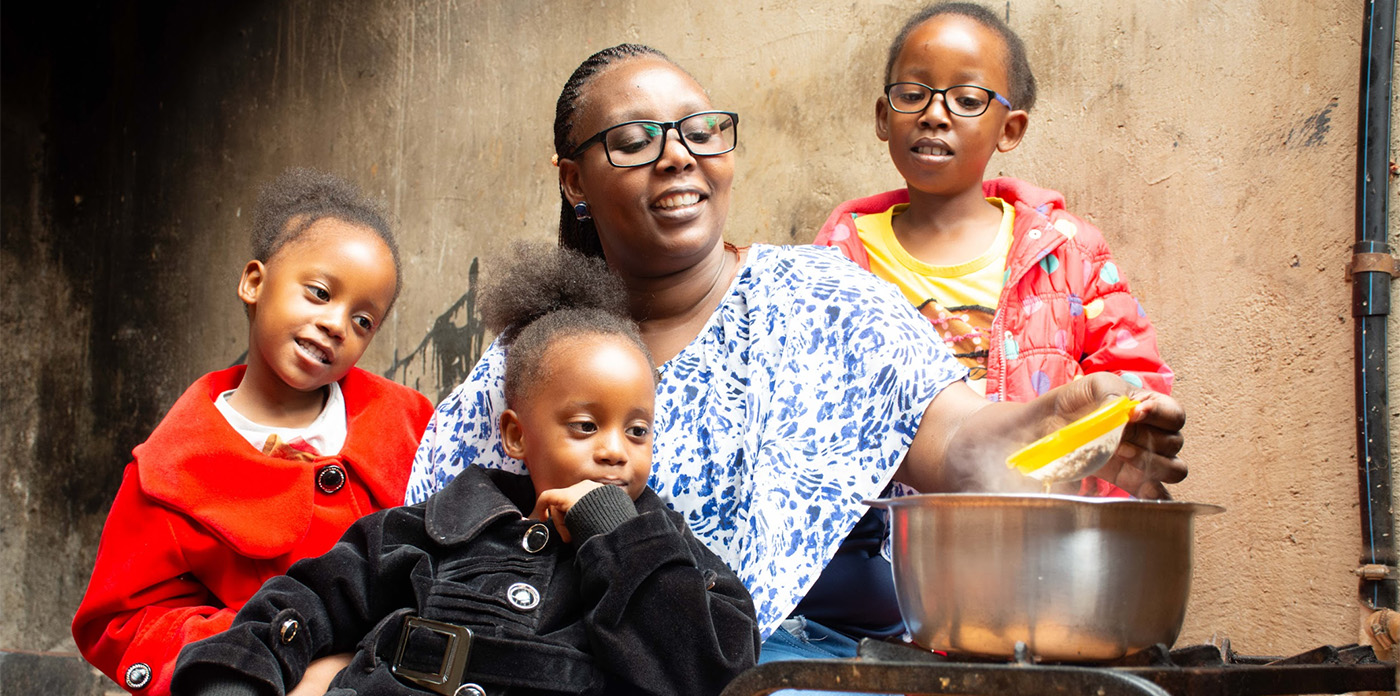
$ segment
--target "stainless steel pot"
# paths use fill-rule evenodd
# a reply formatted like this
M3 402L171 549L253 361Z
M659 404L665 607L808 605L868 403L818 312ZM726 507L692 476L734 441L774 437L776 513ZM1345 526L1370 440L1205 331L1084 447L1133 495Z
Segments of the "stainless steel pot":
M1034 657L1052 661L1102 661L1115 659L1160 643L1173 644L1184 620L1192 568L1192 522L1195 515L1223 512L1220 506L1193 503L1047 495L971 494L932 494L866 502L890 509L895 583L901 610L910 634L922 647L1010 658L1018 641L1025 643Z

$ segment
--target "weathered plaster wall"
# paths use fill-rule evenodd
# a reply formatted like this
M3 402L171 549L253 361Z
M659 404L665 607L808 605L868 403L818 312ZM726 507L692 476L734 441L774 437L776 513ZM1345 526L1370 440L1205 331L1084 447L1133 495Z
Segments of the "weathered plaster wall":
M4 8L3 226L0 230L0 311L6 334L0 413L0 649L62 649L126 455L195 376L239 360L247 336L233 285L247 253L247 223L258 185L289 165L311 165L343 173L386 199L399 222L406 269L404 298L361 364L439 397L466 373L485 338L473 311L477 262L510 238L551 239L559 205L549 159L554 98L572 68L594 50L625 40L651 42L693 72L720 105L744 116L729 237L733 242L807 242L835 202L901 184L871 126L887 40L914 4L887 2L453 2L251 2L216 10L169 3L114 3L82 11ZM1179 498L1224 504L1229 512L1200 522L1193 598L1183 642L1228 635L1240 651L1275 654L1356 640L1357 487L1353 452L1350 289L1342 280L1352 239L1361 3L1338 0L1126 2L1015 0L995 3L1025 38L1043 90L1026 142L991 168L1063 190L1073 209L1102 227L1160 333L1163 351L1179 375L1176 395L1188 408L1190 478L1175 490Z

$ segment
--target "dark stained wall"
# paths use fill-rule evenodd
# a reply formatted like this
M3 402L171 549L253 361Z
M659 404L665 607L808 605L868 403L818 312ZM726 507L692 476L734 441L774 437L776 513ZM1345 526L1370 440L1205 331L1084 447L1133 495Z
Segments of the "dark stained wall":
M0 464L6 484L0 488L0 564L7 580L0 584L0 647L45 649L65 643L72 611L85 588L98 533L132 446L141 441L195 372L222 366L193 350L174 326L194 320L187 306L195 283L182 262L196 237L182 233L170 191L188 162L213 145L190 111L178 105L181 92L217 89L218 74L192 80L190 72L230 23L256 21L258 3L200 4L164 2L120 2L67 5L6 3L3 10L3 204L0 221L2 319L10 339L0 344L5 373L0 405Z
M103 521L133 447L141 442L187 385L204 372L241 362L246 346L245 321L232 289L248 252L248 222L259 185L288 165L318 166L348 176L382 198L390 182L346 144L386 142L382 121L394 112L351 101L350 110L372 117L370 127L344 128L346 105L326 96L326 90L373 89L396 76L383 64L384 33L366 31L376 7L273 2L187 3L118 1L62 7L7 2L3 7L3 207L0 211L0 318L10 339L0 344L3 384L0 394L0 602L0 649L71 649L68 624L86 585ZM478 261L469 255L450 267L451 295L434 304L408 333L386 326L361 366L417 387L435 400L463 378L483 347L484 333L474 308ZM335 80L327 79L327 56L335 56Z

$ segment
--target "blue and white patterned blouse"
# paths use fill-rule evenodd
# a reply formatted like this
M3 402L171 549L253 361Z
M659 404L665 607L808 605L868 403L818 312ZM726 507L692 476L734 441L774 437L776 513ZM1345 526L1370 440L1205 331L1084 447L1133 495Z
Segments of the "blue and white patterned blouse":
M928 323L892 286L850 263L835 248L754 245L726 296L694 341L659 368L651 487L672 507L684 514L695 534L728 563L753 594L762 636L766 639L811 587L844 538L868 509L861 501L881 495L905 455L925 409L939 391L966 374ZM523 472L520 463L504 455L497 428L503 400L504 351L493 343L460 386L438 406L417 453L407 491L407 503L423 501L471 463Z

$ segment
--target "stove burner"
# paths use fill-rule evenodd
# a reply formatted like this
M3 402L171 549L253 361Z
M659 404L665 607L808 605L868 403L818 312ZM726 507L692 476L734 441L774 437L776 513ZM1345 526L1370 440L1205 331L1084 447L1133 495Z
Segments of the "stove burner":
M1088 665L1035 663L1021 644L1014 662L963 655L942 655L902 644L864 640L857 659L776 662L760 665L740 675L724 692L723 696L760 696L784 689L811 689L865 693L984 694L1096 694L1100 696L1254 696L1282 694L1317 694L1395 690L1399 679L1395 664L1379 662L1369 646L1321 647L1285 658L1236 655L1226 639L1219 645L1195 645L1172 650L1160 645L1110 664Z

